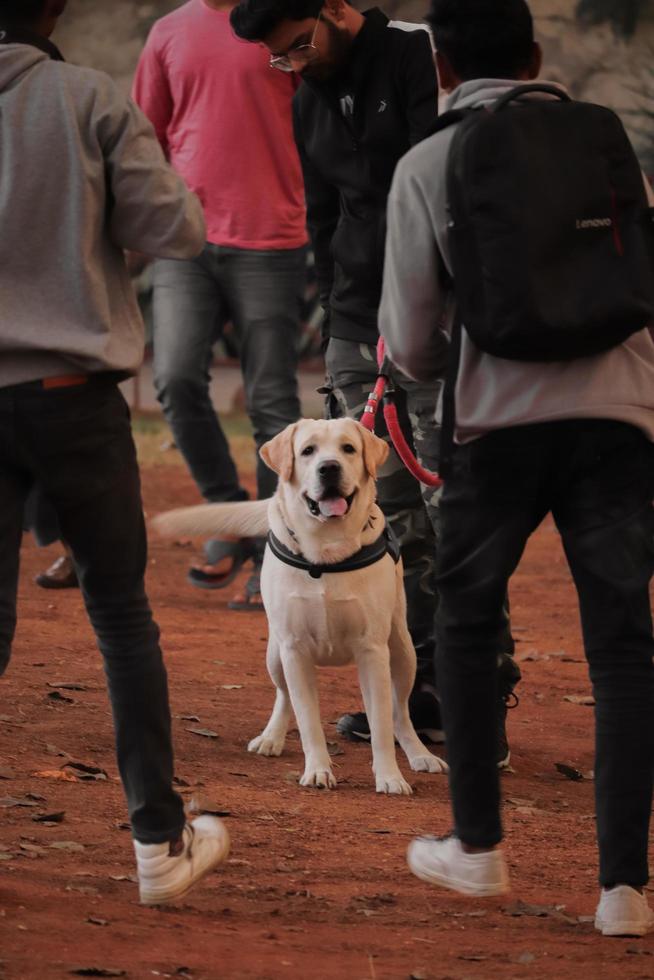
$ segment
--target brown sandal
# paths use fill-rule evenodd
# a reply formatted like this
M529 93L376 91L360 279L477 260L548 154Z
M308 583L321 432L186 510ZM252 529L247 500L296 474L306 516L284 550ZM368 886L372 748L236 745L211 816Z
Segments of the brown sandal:
M245 562L252 557L252 547L250 539L245 538L235 541L213 540L207 543L211 545L209 564L202 566L194 566L190 568L187 577L189 582L197 587L205 589L223 589L232 583L236 578ZM212 572L210 568L225 559L230 559L231 563L226 572Z

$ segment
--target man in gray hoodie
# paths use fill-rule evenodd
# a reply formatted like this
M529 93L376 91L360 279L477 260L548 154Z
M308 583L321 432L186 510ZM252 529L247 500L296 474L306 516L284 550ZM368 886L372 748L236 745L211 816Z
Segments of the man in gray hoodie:
M208 816L186 824L182 800L172 787L173 767L167 680L155 624L144 589L146 540L137 464L128 409L116 383L138 370L143 351L143 326L127 272L124 249L167 258L191 258L203 248L205 233L201 204L167 165L149 122L103 73L68 65L49 39L67 0L0 0L0 423L0 676L7 670L16 619L16 596L24 501L31 487L38 483L55 507L62 533L72 552L86 606L104 661L115 725L118 765L128 803L137 860L141 901L152 905L176 898L227 857L229 838L221 822Z
M654 569L654 342L647 328L607 352L564 362L539 363L501 359L479 350L463 325L455 398L455 443L440 505L441 539L437 562L438 608L438 664L454 814L454 833L445 838L419 838L409 846L410 869L424 880L470 895L496 895L508 889L508 872L501 849L500 794L492 737L497 700L497 640L502 622L502 599L530 534L550 510L560 533L579 597L585 647L596 703L596 806L602 892L595 922L604 935L644 935L654 924L643 890L648 878L647 848L654 768L654 644L648 585ZM380 327L393 361L410 376L422 381L437 377L444 341L440 325L452 326L452 302L443 284L451 281L452 265L448 239L447 160L455 125L420 143L399 162L389 199L387 250ZM532 19L525 0L433 0L428 20L435 38L440 85L448 95L446 109L487 106L521 81L538 76L541 53L534 42Z

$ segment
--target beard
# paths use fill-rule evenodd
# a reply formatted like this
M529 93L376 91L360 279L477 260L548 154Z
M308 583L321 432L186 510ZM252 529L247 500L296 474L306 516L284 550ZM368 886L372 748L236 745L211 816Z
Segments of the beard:
M324 17L324 23L327 30L327 44L316 61L311 63L300 73L301 77L318 81L326 80L336 75L347 61L352 42L352 38L340 29L331 21Z

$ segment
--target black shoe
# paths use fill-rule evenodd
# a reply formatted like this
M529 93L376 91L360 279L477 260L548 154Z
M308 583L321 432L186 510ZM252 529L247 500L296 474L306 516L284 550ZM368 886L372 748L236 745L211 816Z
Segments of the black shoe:
M510 764L511 754L506 729L506 721L508 710L515 708L520 701L515 693L511 692L501 698L498 710L497 723L497 765L500 770L508 768Z
M71 557L66 554L56 559L54 563L45 571L36 576L34 580L37 585L45 589L62 589L77 588L79 584L77 573Z
M416 692L409 698L409 711L412 722L417 733L423 741L438 744L444 742L439 702L430 692ZM351 741L370 741L371 736L367 716L365 712L341 715L336 724L337 732L344 737Z

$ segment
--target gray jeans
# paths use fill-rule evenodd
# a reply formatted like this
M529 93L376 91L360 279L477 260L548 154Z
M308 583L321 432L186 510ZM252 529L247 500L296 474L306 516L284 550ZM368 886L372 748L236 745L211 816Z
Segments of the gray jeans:
M210 371L213 344L220 338L225 323L231 319L239 348L247 411L253 427L256 449L301 415L297 387L297 353L299 330L299 304L304 281L305 249L263 251L228 248L208 243L199 257L193 260L158 260L154 272L154 380L158 398L175 439L203 496L209 501L244 499L248 494L241 488L233 458L210 396ZM261 498L273 495L276 485L276 475L257 459L257 494Z

